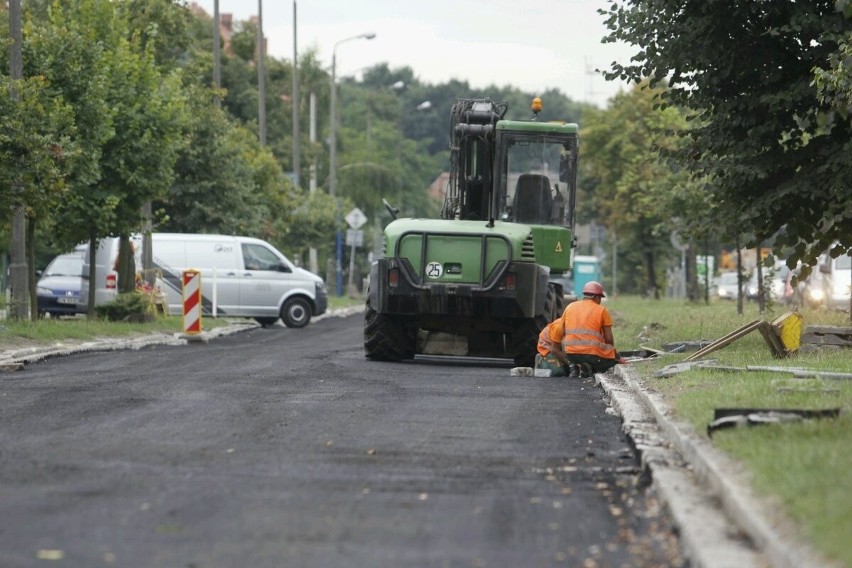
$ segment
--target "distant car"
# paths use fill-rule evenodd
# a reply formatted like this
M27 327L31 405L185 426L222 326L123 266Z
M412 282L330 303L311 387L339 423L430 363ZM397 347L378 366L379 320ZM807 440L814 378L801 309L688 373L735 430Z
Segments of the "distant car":
M53 259L43 273L37 284L37 309L40 314L50 314L51 316L72 315L85 312L85 307L80 304L83 263L83 253L78 251L72 253L62 254Z
M731 300L737 300L738 288L737 271L732 271L730 272L722 272L717 281L717 295L720 299Z
M788 304L793 302L793 291L789 284L790 271L785 264L780 263L773 268L768 268L763 270L763 277L764 289L768 294L765 299L774 302ZM756 269L745 284L745 295L748 300L756 301L759 297L758 278Z
M820 280L822 290L821 301L829 309L850 310L850 293L852 289L852 256L846 255L833 258L826 254L821 257L818 271L820 275Z

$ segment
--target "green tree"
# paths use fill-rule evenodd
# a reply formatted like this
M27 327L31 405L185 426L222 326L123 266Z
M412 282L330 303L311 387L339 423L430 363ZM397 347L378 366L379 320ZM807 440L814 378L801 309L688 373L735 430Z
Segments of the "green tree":
M626 41L639 49L628 65L613 64L607 77L638 81L650 76L652 86L666 80L670 88L664 92L660 103L676 105L695 115L695 126L688 131L688 146L679 154L679 162L699 179L708 179L718 208L717 219L726 226L738 226L755 235L749 245L775 237L775 248L793 265L798 259L813 264L817 255L838 240L843 251L852 251L852 202L849 198L849 184L852 177L852 123L847 120L833 122L829 128L822 118L838 110L835 103L844 91L834 92L830 78L837 68L851 25L848 1L808 0L793 2L714 3L697 0L631 0L623 3L613 2L605 13L611 34L607 39Z
M186 6L186 0L124 0L117 4L117 15L128 24L128 37L143 49L148 50L153 56L154 60L159 67L169 69L174 68L186 54L193 43L193 18Z
M173 163L182 140L180 133L183 99L177 74L162 75L154 62L153 46L144 50L117 12L118 4L104 0L77 0L73 2L53 2L47 11L47 19L31 18L27 29L30 47L27 59L31 75L44 75L55 96L60 97L73 109L80 155L68 180L69 192L55 212L55 227L69 247L83 240L90 240L92 254L98 238L110 235L126 235L139 228L141 203L166 190L171 180ZM135 279L125 276L124 285L132 288ZM93 308L94 287L90 287L89 305ZM94 268L90 276L94 282Z
M55 229L56 240L65 250L93 236L93 228L110 220L118 201L96 186L101 174L100 165L103 145L113 134L112 112L106 100L107 89L105 57L114 36L111 5L93 0L82 0L73 4L57 2L49 4L38 2L28 5L24 15L24 76L43 77L46 91L50 96L68 106L73 116L74 134L70 141L76 152L66 179L67 189L47 220Z
M175 166L175 178L167 195L156 201L154 207L165 215L158 227L162 230L191 233L216 233L233 234L259 230L263 214L268 213L261 201L253 181L250 164L245 160L242 144L246 136L238 131L243 128L231 122L224 111L210 104L202 89L194 89L195 96L191 98L191 120L187 128L188 142L181 150Z
M75 133L71 108L61 99L53 97L43 77L32 77L13 83L8 75L0 74L0 116L4 117L0 125L0 208L5 216L12 206L22 206L29 209L29 216L33 217L50 210L60 201L66 190L65 180L76 153L74 141Z
M581 130L583 171L586 177L586 193L600 220L618 240L619 265L624 267L617 287L624 291L638 292L658 297L664 265L659 261L667 259L671 251L669 236L673 228L671 206L677 202L674 192L685 176L677 174L659 156L659 149L672 150L680 141L672 132L684 128L687 122L674 107L663 110L654 109L654 103L659 91L638 86L632 90L614 97L610 109L586 111L587 120Z
M166 193L172 181L178 152L185 142L182 129L185 118L185 102L178 73L162 76L155 64L152 49L142 50L135 40L120 39L106 60L111 70L109 78L108 101L114 113L115 135L104 144L101 162L102 183L118 200L113 222L97 227L98 236L119 235L123 243L119 259L119 292L128 292L134 290L136 269L129 246L129 235L140 230L142 222L142 205Z
M69 107L61 100L50 96L43 77L27 78L13 82L7 75L0 75L0 116L4 117L0 130L0 204L5 215L17 207L22 207L27 219L25 240L28 272L28 283L31 318L37 316L36 278L36 226L61 200L66 188L65 179L71 168L75 153L73 116Z

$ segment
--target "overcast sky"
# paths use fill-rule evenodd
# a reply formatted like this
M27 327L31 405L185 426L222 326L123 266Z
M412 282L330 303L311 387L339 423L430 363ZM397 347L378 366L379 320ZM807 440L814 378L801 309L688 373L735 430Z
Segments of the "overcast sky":
M360 39L338 44L337 51L337 76L357 74L361 69L386 61L392 69L408 65L422 82L437 84L454 79L465 80L474 87L511 85L536 93L555 87L573 99L602 105L625 85L606 81L593 69L605 68L614 60L626 63L636 50L624 45L602 44L601 39L606 33L602 17L595 10L608 6L605 0L428 0L418 2L407 0L297 0L299 53L315 47L321 60L331 64L333 46L342 40L368 32L377 34L373 40ZM271 56L293 60L293 0L266 0L263 4L263 25ZM219 0L219 13L232 13L237 20L244 20L258 13L258 0ZM195 0L212 16L214 0Z

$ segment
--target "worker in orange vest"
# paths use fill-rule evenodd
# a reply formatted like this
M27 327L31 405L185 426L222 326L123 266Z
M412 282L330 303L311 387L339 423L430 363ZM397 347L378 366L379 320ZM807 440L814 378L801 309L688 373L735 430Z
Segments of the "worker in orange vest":
M552 377L561 377L568 374L568 368L553 355L553 342L551 339L552 327L559 327L558 333L561 337L562 318L560 317L550 323L541 330L537 347L538 352L535 357L535 369L549 369Z
M551 355L560 363L569 369L568 378L590 377L593 373L606 372L620 361L614 345L612 330L613 321L610 313L600 302L605 295L602 285L595 281L589 281L582 289L583 299L569 304L560 319L562 325L550 326L550 339L552 343Z

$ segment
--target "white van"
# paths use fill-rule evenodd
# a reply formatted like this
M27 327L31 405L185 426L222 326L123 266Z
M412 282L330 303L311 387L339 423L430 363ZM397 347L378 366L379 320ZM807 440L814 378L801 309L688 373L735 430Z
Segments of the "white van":
M327 291L322 278L292 264L281 252L265 241L251 237L198 234L154 233L152 237L152 262L165 295L169 314L178 315L183 311L181 275L184 270L195 269L201 273L203 314L218 317L250 317L265 325L272 325L280 318L286 326L297 328L307 325L312 316L326 313L328 302ZM115 294L114 266L118 251L117 238L101 240L97 256L97 272L96 305L112 299ZM141 267L141 237L133 237L137 259L137 266ZM87 298L87 286L84 280L83 298Z
M119 239L111 237L99 240L96 252L96 271L95 306L106 304L116 299L117 293L117 276L116 265L118 257ZM80 308L85 313L88 304L90 260L89 255L89 242L78 244L75 250L82 250L84 261L81 287ZM135 251L137 269L141 267L141 253L142 241L141 236L135 235L130 238Z
M819 267L825 304L829 309L850 310L850 295L852 288L852 256L846 255L831 258L827 253L822 257Z

